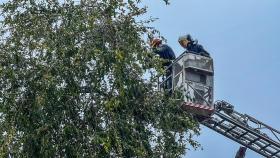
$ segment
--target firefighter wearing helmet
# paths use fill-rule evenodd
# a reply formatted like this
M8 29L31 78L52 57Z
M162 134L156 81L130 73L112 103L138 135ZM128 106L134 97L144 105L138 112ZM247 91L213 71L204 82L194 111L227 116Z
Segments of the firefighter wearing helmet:
M165 75L167 79L172 73L172 67L170 66L172 63L172 59L173 61L176 57L171 47L170 47L166 44L162 44L162 40L157 38L153 38L155 39L152 39L150 45L152 48L154 53L158 54L160 57L161 58L167 60L163 63L163 67L168 68ZM170 89L172 86L172 78L170 78L169 80L168 78L167 85L166 84L165 88Z
M191 36L192 35L186 34L188 35L180 36L178 40L178 41L180 45L188 51L192 53L197 54L208 57L210 57L209 53L204 49L202 45L198 44L197 40L193 40Z
M157 38L156 38L152 40L150 44L152 48L154 53L158 54L162 59L166 59L168 61L164 63L164 66L168 66L172 63L170 62L176 58L176 57L172 49L166 44L162 44L162 40Z

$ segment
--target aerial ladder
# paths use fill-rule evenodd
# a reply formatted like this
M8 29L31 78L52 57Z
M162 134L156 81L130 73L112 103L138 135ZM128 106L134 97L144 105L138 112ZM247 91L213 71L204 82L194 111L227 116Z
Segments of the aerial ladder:
M200 122L205 126L242 145L266 157L273 158L280 158L280 132L277 130L246 114L242 114L234 110L234 107L230 104L224 101L218 101L214 103L215 108L213 114L210 118Z
M174 91L176 89L181 89L184 94L184 101L181 106L183 110L189 113L203 125L238 143L247 148L248 148L265 157L272 158L280 158L280 131L273 128L249 115L240 113L235 110L233 105L223 100L214 102L213 99L213 90L214 84L213 80L214 76L213 59L210 57L203 56L190 52L184 52L169 66L172 67L172 75L163 78L159 81L158 88L160 90Z

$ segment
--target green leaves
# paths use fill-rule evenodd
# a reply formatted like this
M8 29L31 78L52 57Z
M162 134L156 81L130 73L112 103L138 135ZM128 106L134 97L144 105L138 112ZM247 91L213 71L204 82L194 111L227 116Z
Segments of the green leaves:
M147 47L147 41L142 39L151 32L157 32L147 27L147 23L137 22L135 17L145 13L147 8L141 8L140 1L84 1L80 3L72 1L9 1L1 6L3 18L1 29L0 46L0 127L0 155L5 157L8 155L16 157L160 157L179 157L184 153L188 142L194 147L198 145L191 136L199 131L197 123L187 114L180 109L180 92L176 92L177 99L155 90L156 84L156 69L160 71L162 60L154 56ZM147 76L148 72L152 76Z

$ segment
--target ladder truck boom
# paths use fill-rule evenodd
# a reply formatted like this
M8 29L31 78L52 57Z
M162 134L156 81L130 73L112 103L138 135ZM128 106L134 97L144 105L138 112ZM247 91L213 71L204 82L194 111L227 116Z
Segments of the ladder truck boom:
M207 105L202 105L190 103L186 103L182 104L182 109L194 115L194 118L197 118L200 123L205 126L238 143L266 157L273 158L280 158L280 132L277 130L246 114L242 114L234 110L234 106L230 104L225 101L215 101L213 109Z
M171 66L172 68L172 74L162 79L161 82L159 79L158 89L172 91L176 89L182 89L184 96L184 101L181 106L183 110L189 113L203 125L240 144L265 157L274 158L280 158L280 132L277 130L265 124L251 116L235 111L234 106L224 101L213 101L214 75L213 59L210 57L203 56L190 52L186 51L175 60ZM239 155L244 156L246 150L242 149ZM172 87L166 85L171 82L172 83Z
M234 110L232 105L224 101L218 101L214 104L215 106L215 110L211 118L201 122L205 126L240 144L266 157L273 158L280 158L280 132L277 130L248 115L239 113Z

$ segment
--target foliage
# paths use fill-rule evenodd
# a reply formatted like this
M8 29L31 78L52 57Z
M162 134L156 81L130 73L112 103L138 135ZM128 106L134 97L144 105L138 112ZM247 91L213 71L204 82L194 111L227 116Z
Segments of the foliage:
M153 29L146 26L151 20L137 22L135 18L146 13L146 8L140 8L141 1L127 1L105 0L82 1L78 2L69 0L63 1L54 0L42 1L12 0L1 5L1 15L3 19L1 22L0 55L0 156L5 157L11 156L16 157L160 157L180 157L184 153L189 143L194 147L199 146L192 138L193 134L198 134L198 124L179 108L181 100L175 100L163 93L156 91L156 74L153 69L159 70L161 65L157 57L147 59L151 55L144 39ZM152 75L147 78L147 71Z

